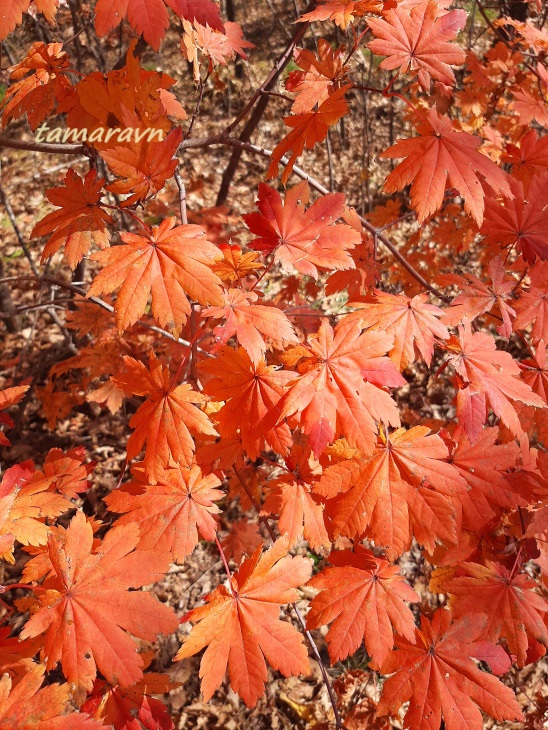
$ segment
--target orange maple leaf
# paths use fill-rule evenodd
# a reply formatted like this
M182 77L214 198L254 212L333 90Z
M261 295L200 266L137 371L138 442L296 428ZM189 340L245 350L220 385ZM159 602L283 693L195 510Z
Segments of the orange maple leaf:
M174 155L182 139L182 127L176 127L162 141L133 142L129 144L101 150L101 157L106 161L110 168L120 179L106 186L107 190L116 194L129 196L121 203L121 207L129 207L142 202L156 194L173 175L178 164L178 160Z
M310 464L310 447L303 448L296 442L289 456L285 460L288 470L267 483L269 490L260 513L264 515L273 514L278 515L278 528L280 533L288 535L290 547L294 545L304 537L314 551L321 547L328 548L331 544L324 520L324 508L317 496L312 491L313 481L318 478L318 464Z
M484 565L467 562L459 564L456 576L442 582L443 592L450 594L450 605L454 615L460 617L473 612L481 612L487 614L488 619L483 630L483 636L487 641L496 643L500 637L506 640L509 651L517 657L518 668L526 664L528 649L533 651L534 656L542 656L546 651L545 647L548 643L548 630L542 617L548 610L548 603L543 596L533 591L538 584L527 576L496 563L488 562ZM540 641L545 646L538 646Z
M22 386L16 386L0 390L0 425L3 424L8 428L13 428L15 424L13 420L8 414L2 412L13 406L20 402L29 388L29 385L24 385ZM1 429L0 432L0 446L9 446L12 444Z
M120 289L115 305L116 323L121 333L137 321L145 311L150 295L152 299L152 314L161 326L179 333L191 311L189 297L205 305L223 306L224 302L220 280L211 270L210 265L220 257L217 247L206 239L204 229L196 225L183 225L175 227L175 218L169 218L143 236L131 233L120 234L124 244L94 254L91 258L107 265L93 280L87 296L98 296Z
M369 49L376 54L389 57L380 63L381 68L390 70L399 69L402 73L417 72L420 85L426 90L430 89L431 77L449 86L455 85L455 77L450 65L462 65L466 58L465 52L458 46L450 42L466 24L467 13L463 10L454 10L441 15L439 4L434 0L424 0L410 8L399 6L386 12L383 19L369 18L368 23L376 39L367 44Z
M175 659L187 658L207 647L202 659L200 669L201 685L205 701L209 700L221 683L228 666L231 686L241 697L247 706L253 707L264 691L264 685L268 677L266 659L272 667L286 676L309 672L308 655L301 635L290 623L279 620L279 605L294 602L299 597L296 588L307 581L311 573L311 561L301 556L292 557L287 555L288 537L282 537L264 554L259 546L251 558L244 561L238 572L233 575L228 587L221 586L205 597L206 604L189 612L183 619L198 623L185 640Z
M214 328L213 332L216 341L214 352L226 344L231 337L235 336L239 343L245 349L254 365L258 365L265 356L266 352L266 344L261 334L265 335L276 341L294 343L299 341L286 315L276 307L256 304L259 295L255 292L244 292L238 289L230 289L225 295L225 305L221 307L211 307L203 310L202 315L216 319L225 318L225 323Z
M465 317L471 322L477 317L489 312L495 307L495 313L501 312L503 322L496 330L504 337L509 337L512 331L512 320L516 314L515 310L507 303L512 300L512 293L516 283L515 279L506 275L506 271L501 258L497 257L488 262L488 272L493 284L487 286L476 276L470 273L464 275L450 274L443 276L443 283L458 285L462 290L444 312L444 321L447 325L452 326L462 323Z
M285 82L285 89L297 95L291 109L293 114L305 113L311 111L317 104L321 104L330 94L335 87L335 83L342 80L349 68L343 64L344 54L342 46L334 50L326 39L319 38L317 54L307 49L296 49L294 55L298 69L290 72Z
M508 143L506 146L506 152L501 161L512 164L512 176L526 185L529 183L534 176L545 171L548 167L548 137L539 137L536 130L532 129L520 140L519 145Z
M519 378L520 372L519 365L508 352L497 350L494 338L486 332L472 332L467 322L459 327L459 337L452 336L444 347L451 353L448 360L454 367L459 378L459 388L457 392L457 415L460 424L466 432L471 442L475 442L479 436L486 421L488 405L514 435L519 436L523 431L513 402L518 401L527 405L543 408L547 405L528 385Z
M356 651L364 639L367 652L377 666L382 663L394 645L393 631L411 641L415 633L414 616L404 601L419 602L419 597L399 573L399 569L358 544L354 552L347 550L331 552L327 559L332 566L313 576L308 585L322 592L312 600L307 618L307 629L316 629L331 623L326 639L332 663L343 660Z
M147 43L157 52L169 26L169 19L166 4L180 17L222 31L224 27L219 15L219 7L210 0L118 0L114 3L110 0L98 0L95 10L95 29L98 36L104 36L117 27L126 16L131 26L138 34L142 34Z
M497 678L480 670L472 660L484 646L479 645L487 620L487 616L475 613L452 622L451 612L442 608L437 610L431 621L425 616L421 616L421 628L416 628L416 635L413 643L401 638L396 639L396 649L392 651L381 667L382 674L394 674L385 681L378 711L380 715L396 714L403 703L410 701L404 720L404 726L413 730L438 730L443 719L447 730L483 730L483 719L479 708L499 721L510 720L523 720L523 715L511 689L502 684Z
M316 7L311 11L300 16L297 22L307 22L331 20L343 30L356 18L363 17L366 13L375 12L379 12L383 9L381 0L320 0Z
M451 120L438 114L435 109L431 109L426 118L417 126L420 136L414 138L401 140L380 155L386 158L407 158L390 172L383 189L388 193L396 192L411 184L411 202L420 224L441 207L445 190L453 186L463 198L465 211L481 226L483 219L485 194L478 173L496 193L501 193L509 198L513 197L507 178L497 165L476 149L481 143L481 139L465 133L454 131Z
M467 489L466 481L449 461L449 452L442 439L423 426L416 426L407 431L400 429L389 435L383 435L371 457L366 460L345 460L327 468L321 478L314 486L314 491L329 499L326 510L331 519L331 528L335 536L343 535L355 539L365 532L379 545L386 546L389 557L393 559L409 548L413 535L430 550L434 549L435 541L452 544L457 540L455 498Z
M164 469L172 462L188 467L192 464L195 444L191 434L218 435L207 415L196 406L202 404L207 400L206 396L192 390L191 384L183 384L176 386L169 371L151 351L148 369L143 363L128 356L123 357L124 370L111 378L114 384L129 393L148 397L131 418L129 424L135 430L128 440L127 449L128 460L135 458L146 444L144 464L148 479L156 480L162 476Z
M134 480L111 492L105 499L110 510L124 515L115 522L119 526L135 523L139 526L140 536L137 549L148 550L170 551L175 561L181 563L187 555L191 554L199 540L198 531L204 540L214 540L217 528L213 515L221 512L215 503L225 495L218 488L222 482L213 474L203 475L200 468L194 464L190 468L168 469L158 476L157 484L148 484L142 466L132 469Z
M164 702L151 696L165 694L178 687L180 683L171 681L168 675L151 672L146 672L141 680L127 687L113 686L103 680L96 680L91 694L80 709L117 730L138 730L142 727L152 730L172 730L173 726L169 711ZM143 657L146 664L149 657ZM106 728L104 723L101 727Z
M451 451L450 461L469 486L471 490L459 496L459 508L462 512L463 528L480 533L485 526L504 509L509 510L516 509L523 501L513 488L505 473L516 466L520 449L514 441L497 445L498 428L484 428L476 442L472 444L463 428L457 426L450 439L445 437Z
M243 253L242 249L237 245L225 244L219 244L219 248L224 258L216 262L211 266L212 270L224 283L233 284L240 282L248 276L252 275L257 270L263 268L263 264L257 261L258 254L254 252L249 252Z
M111 684L129 685L141 679L143 663L128 632L140 638L152 641L161 633L170 633L178 627L178 620L172 610L155 599L150 592L129 591L159 580L166 572L171 556L167 552L134 550L140 536L137 524L114 527L107 534L97 549L93 551L93 530L82 512L77 512L66 532L66 541L62 542L52 535L49 539L49 556L56 574L45 581L46 593L39 596L41 606L25 625L21 634L23 639L43 634L47 670L52 669L61 661L62 670L68 681L80 688L91 691L98 669Z
M505 199L500 201L488 196L485 202L485 219L480 232L484 235L486 244L506 248L516 247L528 263L533 264L536 258L548 259L548 244L546 240L546 229L548 225L548 171L534 176L527 186L511 177L507 177L513 194L513 200Z
M283 205L279 192L264 183L260 183L257 204L260 210L243 216L247 226L257 238L250 243L250 247L268 253L275 252L274 260L280 262L284 270L289 273L295 268L301 273L317 278L319 269L354 269L354 263L348 250L361 241L360 233L344 223L333 225L343 214L345 209L345 196L340 193L330 193L318 198L306 211L304 205L309 201L309 185L304 181L287 191Z
M12 679L6 674L0 680L0 726L5 730L101 730L104 726L87 715L73 712L71 705L72 693L69 684L51 684L41 688L45 669L44 665L34 665L21 679L16 686L12 688Z
M91 247L92 242L102 249L108 246L111 237L106 224L113 224L113 219L101 206L102 191L105 180L97 176L96 170L90 170L83 181L74 170L68 169L63 186L48 190L46 194L49 201L61 209L49 214L36 224L31 233L31 237L50 236L42 253L42 262L51 257L63 246L65 257L70 267L74 269Z
M35 486L39 482L47 482L49 491L55 491L71 499L89 488L90 484L87 478L93 471L97 463L96 461L85 463L86 452L84 447L75 447L65 452L57 448L50 449L44 461L42 471L36 470L29 482Z
M283 184L286 184L297 158L302 154L305 148L309 150L326 138L330 127L336 124L342 117L348 113L348 105L344 95L352 86L348 84L334 92L320 104L317 110L284 118L284 124L293 129L281 141L272 152L271 159L267 174L267 180L277 175L279 166L285 154L291 151L291 155L287 163L281 178Z
M51 43L35 42L29 49L25 58L18 64L10 68L10 78L17 82L7 88L2 104L2 127L5 128L9 121L19 117L26 113L31 131L36 131L38 125L52 113L57 103L70 94L72 87L66 75L67 70L70 64L68 54L64 51L61 43Z
M280 406L280 418L294 416L308 436L315 455L319 456L327 444L342 434L352 446L366 453L371 452L376 442L377 421L399 426L399 416L393 400L383 388L404 385L405 381L390 360L383 356L393 347L393 338L385 333L371 331L362 333L360 324L341 322L335 332L324 318L317 334L309 336L307 346L301 345L285 352L282 357L285 364L293 365L302 360L298 367L299 377L292 381Z
M241 446L251 460L256 460L264 447L265 441L279 454L287 453L291 440L291 435L287 424L276 425L279 413L278 406L285 390L285 386L295 377L293 373L279 370L261 361L255 365L243 348L233 349L225 346L214 359L201 363L201 370L214 377L205 382L204 392L219 401L225 401L225 405L215 414L221 436L225 439L232 439L240 430Z
M244 555L250 555L258 546L263 544L263 539L259 531L259 526L257 522L249 522L247 518L243 518L230 524L227 535L220 541L227 560L231 559L239 565Z
M400 371L416 360L416 350L429 366L434 350L435 337L444 340L450 337L444 322L438 321L445 313L438 307L428 303L428 296L423 293L410 298L402 294L394 295L374 289L372 295L363 302L359 301L351 302L349 306L354 306L358 308L355 312L348 316L347 321L359 321L361 326L374 330L381 330L394 336L394 345L388 354Z
M50 481L41 479L33 481L34 465L31 460L15 465L5 471L0 487L0 556L13 564L13 544L15 540L24 545L43 545L48 541L49 528L45 523L46 518L56 517L72 508L73 504L64 496L49 491Z
M517 329L527 327L533 323L531 334L533 341L537 342L541 340L548 342L548 293L545 288L548 274L548 262L538 261L530 271L530 286L528 290L520 290L518 301L514 304L517 315L513 325Z

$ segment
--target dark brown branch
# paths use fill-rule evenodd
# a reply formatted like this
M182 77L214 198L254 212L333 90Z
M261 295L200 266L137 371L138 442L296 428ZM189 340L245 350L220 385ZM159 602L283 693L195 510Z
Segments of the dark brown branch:
M87 148L82 144L69 144L51 143L31 142L20 140L15 140L0 134L0 148L10 148L24 150L58 154L77 155L83 154Z

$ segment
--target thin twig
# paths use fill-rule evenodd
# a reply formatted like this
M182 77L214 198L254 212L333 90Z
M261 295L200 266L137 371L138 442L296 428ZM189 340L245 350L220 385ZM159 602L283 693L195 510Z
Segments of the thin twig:
M316 644L311 634L307 628L306 623L296 603L290 603L300 623L303 633L311 647L319 666L325 686L326 686L335 717L335 723L337 730L346 730L339 713L336 697L331 684L330 680ZM261 515L261 508L255 497L249 488L241 473L235 465L233 465L233 470L243 488L258 514L259 518L266 528L272 541L275 542L276 538L274 533L267 518Z
M186 203L186 188L183 180L178 168L176 168L174 173L174 177L179 191L179 198L181 222L184 226L188 223Z

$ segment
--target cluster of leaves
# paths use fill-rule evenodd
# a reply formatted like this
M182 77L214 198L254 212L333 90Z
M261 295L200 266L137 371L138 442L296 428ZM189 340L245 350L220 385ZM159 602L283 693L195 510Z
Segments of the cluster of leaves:
M4 588L27 590L7 604L0 642L0 725L7 729L171 728L172 720L157 696L177 686L166 676L146 671L154 656L142 644L191 623L175 661L203 651L200 672L204 697L210 699L226 677L249 708L263 695L269 667L287 676L309 672L306 640L287 617L305 583L313 595L305 620L308 631L328 626L326 640L331 663L346 661L364 644L370 669L383 677L382 695L344 709L347 727L382 727L406 705L404 727L455 730L480 729L483 711L498 722L523 719L520 704L501 676L540 660L548 643L548 359L548 146L542 131L548 127L548 33L543 30L541 8L530 4L528 20L487 19L491 45L467 54L457 40L468 15L445 0L323 0L298 19L328 33L333 23L348 34L348 47L334 47L322 37L315 48L295 48L295 66L284 81L293 103L252 210L240 221L247 248L226 241L216 233L215 211L203 211L188 223L185 206L156 215L154 200L179 167L178 150L193 146L192 128L209 76L251 47L235 23L223 23L212 0L96 1L95 33L106 37L126 16L132 28L157 51L170 22L166 4L182 21L181 51L194 69L200 97L191 122L173 92L174 78L142 68L132 42L122 69L76 75L63 44L35 42L15 67L1 109L3 127L26 115L31 129L61 113L70 129L99 131L103 126L162 131L161 140L110 144L99 133L85 144L94 165L83 175L71 167L61 185L46 193L55 210L36 223L31 237L43 238L42 263L73 269L86 257L94 277L65 318L79 345L76 355L56 363L39 394L51 427L86 398L115 413L129 397L143 399L129 420L127 462L140 459L103 500L114 517L108 525L79 510L94 467L82 448L51 449L40 469L28 460L5 470L0 488L0 554L9 565L21 549L30 556L19 581ZM409 132L380 155L397 161L383 183L388 202L365 218L347 205L344 193L326 191L294 166L299 156L321 144L345 115L355 120L357 92L395 101ZM141 588L162 579L171 563L189 560L199 540L217 542L229 578L182 617ZM406 410L403 392L418 373L447 390L445 409ZM404 223L404 244L395 251L404 267L394 270L378 252L386 224ZM411 549L429 566L430 586L410 585L400 566ZM24 398L29 386L12 384L0 393L0 421L8 432L14 422L7 413ZM0 39L7 37L29 9L29 0L18 0L0 13ZM236 498L249 513L220 538L222 511ZM379 59L371 87L358 84L357 57ZM36 0L36 8L53 24L58 2ZM281 191L272 181L281 169L284 186L295 172L306 179ZM56 667L67 682L41 684ZM267 524L272 544L265 548L257 520ZM231 144L230 128L213 142ZM11 446L0 430L0 446Z

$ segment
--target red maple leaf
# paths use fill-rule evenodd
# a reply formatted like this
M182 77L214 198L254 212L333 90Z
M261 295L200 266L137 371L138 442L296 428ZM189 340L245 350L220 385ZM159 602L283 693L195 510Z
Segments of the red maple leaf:
M436 0L423 0L410 8L399 6L386 12L383 19L369 18L368 23L376 39L366 44L373 53L389 57L380 63L380 67L389 70L400 69L402 73L417 72L420 85L426 90L430 89L431 77L449 86L455 85L455 77L450 65L460 65L464 63L466 55L459 46L451 42L466 23L467 13L463 10L454 10L440 15L440 7Z
M356 651L364 639L367 651L376 665L380 665L394 646L393 631L411 641L415 633L414 616L404 601L417 602L420 598L403 579L397 566L390 565L386 560L376 557L361 545L356 545L355 552L347 550L331 552L327 559L334 567L326 568L312 578L308 585L323 592L313 598L307 618L307 627L312 630L331 623L326 639L332 663L343 660Z
M196 225L183 225L175 227L175 218L169 218L143 236L131 233L121 233L124 244L94 254L91 258L107 265L94 279L88 291L87 297L110 293L121 288L115 303L116 323L121 332L135 323L144 313L150 296L153 315L160 325L179 333L191 311L189 297L204 305L211 304L222 306L224 302L220 280L211 270L210 265L220 257L217 247L206 239L204 229Z
M139 537L139 527L135 524L111 528L98 548L93 551L93 532L83 513L78 511L66 531L66 541L62 542L52 535L49 540L49 556L56 575L47 579L44 585L47 591L39 596L40 607L25 625L21 634L22 639L44 634L44 651L47 669L52 669L61 661L62 670L69 683L91 691L98 669L112 684L130 685L141 679L143 663L136 651L135 643L126 632L147 640L154 640L159 632L169 633L177 629L178 621L172 610L155 599L151 593L128 590L150 584L163 576L169 564L170 554L157 551L135 551Z
M318 268L328 270L354 268L354 263L348 250L361 241L359 233L344 223L333 225L345 212L345 196L340 193L330 193L317 199L307 210L304 206L309 201L309 186L304 181L287 191L283 205L279 193L264 183L260 183L257 204L259 211L244 215L244 219L251 232L257 236L250 244L251 248L268 253L275 252L274 260L280 262L284 270L290 273L294 268L303 274L318 278Z
M132 469L134 480L111 492L105 499L110 510L124 515L115 522L119 526L135 523L139 526L140 534L137 549L167 551L172 554L174 561L181 563L187 555L191 554L199 540L198 531L205 540L214 540L217 528L216 522L213 516L220 511L215 502L224 496L218 488L222 482L213 474L203 475L197 464L189 468L168 469L158 476L157 484L148 484L142 466Z
M44 217L32 230L31 237L50 236L42 253L42 262L51 257L63 246L65 258L73 270L88 252L93 242L102 250L109 245L110 235L106 224L113 224L113 219L101 206L102 190L105 182L104 178L98 178L95 170L90 170L83 181L74 170L69 169L64 180L64 185L47 191L46 195L49 201L60 208Z
M258 294L254 292L244 292L238 289L230 289L225 295L225 305L221 307L211 307L204 309L202 313L204 317L225 318L225 323L214 328L213 332L216 340L215 351L226 344L231 337L235 336L239 343L245 349L254 365L258 365L265 356L266 352L266 343L261 335L265 335L275 341L294 343L299 341L286 315L279 308L257 304Z
M418 125L419 137L401 140L380 155L385 158L407 158L389 174L383 189L388 193L396 192L411 184L411 202L420 224L441 207L445 190L453 186L463 198L465 211L481 226L483 219L485 194L478 174L482 177L495 193L500 193L512 199L512 192L506 176L491 160L476 149L482 140L466 133L454 131L451 120L438 114L435 109L431 109L426 118Z
M377 421L399 426L399 417L394 402L383 387L397 387L406 383L391 361L383 355L392 348L393 340L388 334L374 331L363 332L357 323L346 324L342 320L335 332L324 318L317 334L309 336L307 346L302 345L287 351L282 357L285 364L294 365L301 361L298 367L299 377L292 381L280 406L280 417L294 417L309 437L312 448L317 457L339 434L364 453L371 453L376 440Z
M538 585L526 575L489 561L485 566L469 562L459 564L455 577L442 582L443 591L450 595L450 605L456 618L475 612L484 612L488 618L483 631L483 637L488 641L496 643L500 637L506 639L509 651L516 656L518 666L523 667L526 662L528 649L534 649L534 656L539 657L545 653L548 642L548 630L543 619L544 614L548 611L548 604L544 597L533 591Z
M265 658L272 667L286 676L309 672L308 655L300 634L290 623L279 620L279 606L297 600L296 587L305 583L311 575L311 562L302 556L292 557L287 555L288 539L283 536L264 554L260 546L232 577L228 587L221 586L205 597L207 603L190 611L183 619L197 623L174 659L179 660L193 655L207 647L201 661L200 672L202 692L207 702L221 683L228 665L231 685L249 707L253 707L264 691L264 684L268 677Z
M129 425L135 430L128 440L127 449L128 460L135 458L146 444L144 464L148 479L155 480L161 477L164 469L172 463L189 467L192 463L195 444L191 434L218 435L206 414L198 406L207 400L206 396L193 390L190 384L183 384L176 386L169 371L151 351L148 368L141 362L127 356L123 358L124 370L111 379L115 384L127 392L142 396L146 395L147 399L130 419Z
M383 663L381 670L383 674L394 674L385 681L378 711L381 715L396 714L403 703L410 701L404 720L404 726L416 730L438 730L443 719L447 730L481 730L484 726L479 708L499 721L510 720L523 720L523 715L511 689L505 686L495 677L480 670L472 660L479 652L485 652L484 641L478 646L478 641L482 638L487 619L485 615L474 613L451 623L451 612L442 608L437 610L431 621L425 616L421 616L421 628L417 629L414 643L397 637L396 648Z

